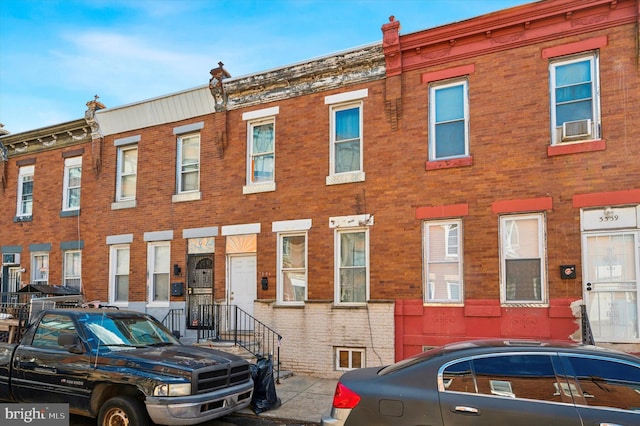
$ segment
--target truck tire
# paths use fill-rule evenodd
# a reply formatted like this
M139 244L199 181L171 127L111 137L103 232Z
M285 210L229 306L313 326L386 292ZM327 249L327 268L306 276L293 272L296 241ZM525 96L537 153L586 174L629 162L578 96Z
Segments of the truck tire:
M150 419L143 404L137 400L130 397L116 396L106 401L100 409L98 419L98 426L146 426L150 425Z

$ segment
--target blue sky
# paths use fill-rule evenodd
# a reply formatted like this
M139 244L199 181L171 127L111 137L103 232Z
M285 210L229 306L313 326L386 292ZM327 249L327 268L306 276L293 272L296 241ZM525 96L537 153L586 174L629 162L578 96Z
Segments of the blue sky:
M381 28L392 14L401 24L401 35L454 22L530 2L532 0L82 0L0 0L0 122L13 134L82 118L88 102L96 93L107 107L115 107L208 84L210 71L221 60L233 78L256 73L382 40Z

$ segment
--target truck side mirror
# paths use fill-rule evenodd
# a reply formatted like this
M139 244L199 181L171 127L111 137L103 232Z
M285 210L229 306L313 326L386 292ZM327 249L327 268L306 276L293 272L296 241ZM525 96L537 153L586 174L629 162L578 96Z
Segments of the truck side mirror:
M59 346L61 346L66 350L71 353L80 354L84 352L80 340L76 334L70 333L61 333L58 337L57 341Z

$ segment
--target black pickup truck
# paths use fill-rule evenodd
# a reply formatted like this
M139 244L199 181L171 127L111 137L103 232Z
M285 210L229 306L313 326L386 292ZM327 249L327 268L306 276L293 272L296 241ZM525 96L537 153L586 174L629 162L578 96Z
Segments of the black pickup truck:
M0 343L0 401L27 403L68 403L70 413L97 418L99 426L130 424L140 426L153 423L163 425L188 425L201 423L241 409L250 405L253 389L250 363L237 356L208 348L184 345L156 319L144 313L109 309L54 309L40 311L27 328L19 344Z

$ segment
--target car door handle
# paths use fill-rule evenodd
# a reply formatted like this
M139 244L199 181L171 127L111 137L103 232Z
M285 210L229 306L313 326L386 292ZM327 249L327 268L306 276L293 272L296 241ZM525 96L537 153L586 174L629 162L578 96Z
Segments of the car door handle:
M462 406L456 406L452 409L456 412L468 414L479 414L479 410L478 409L474 407Z
M603 422L598 425L600 426L622 426L622 425L615 423L613 423Z

